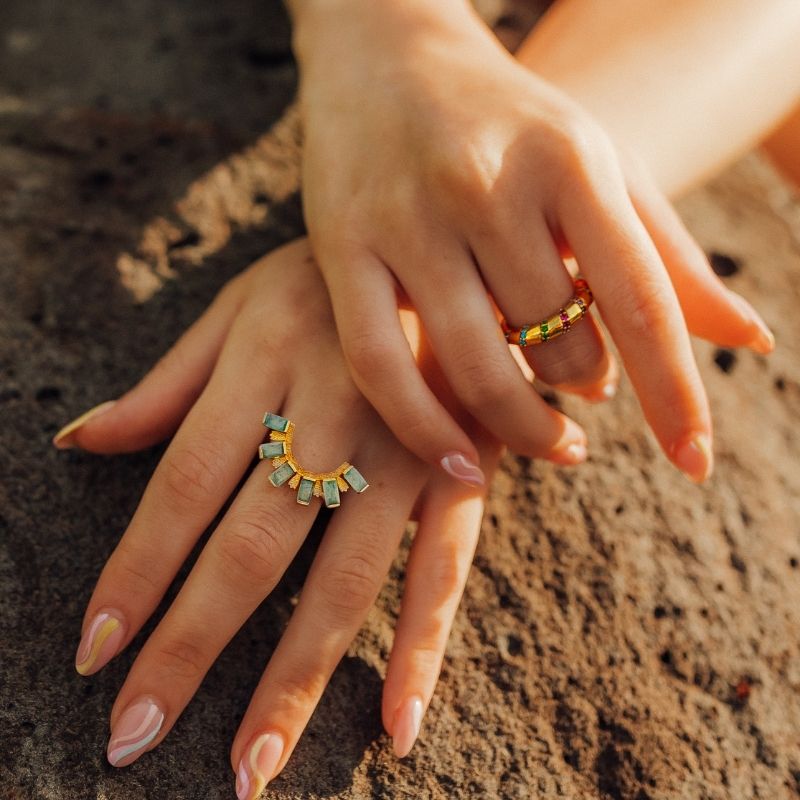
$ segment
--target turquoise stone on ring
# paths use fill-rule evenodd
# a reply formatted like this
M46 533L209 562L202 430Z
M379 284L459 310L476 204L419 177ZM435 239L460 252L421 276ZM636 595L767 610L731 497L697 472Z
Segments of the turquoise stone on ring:
M259 448L259 459L263 460L264 459L281 456L285 454L285 442L281 441L277 442L270 442L261 444Z
M302 478L298 487L296 501L298 504L305 505L309 505L313 493L314 481L307 478Z
M272 430L279 432L286 432L289 424L289 420L271 412L266 412L262 421L264 426Z
M352 489L358 493L365 491L369 486L369 485L359 471L354 466L350 466L342 475L342 476Z
M288 462L284 462L273 472L269 475L268 479L273 486L278 487L282 485L287 481L295 474L295 470L293 468Z
M326 507L331 508L340 507L340 495L336 479L325 479L322 481L323 495Z

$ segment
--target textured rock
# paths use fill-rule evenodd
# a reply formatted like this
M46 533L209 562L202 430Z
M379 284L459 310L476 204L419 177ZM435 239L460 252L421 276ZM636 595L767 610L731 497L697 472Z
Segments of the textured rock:
M571 471L508 456L495 481L482 537L437 693L412 756L398 764L379 722L380 689L396 614L403 553L379 602L334 679L273 794L285 798L697 798L796 797L800 791L800 473L798 468L800 203L760 159L752 157L681 203L682 214L732 286L750 298L778 331L779 350L769 359L696 345L717 423L718 472L706 488L691 486L661 457L627 386L603 409L562 402L589 430L592 454L588 465ZM302 231L296 195L299 134L289 103L295 80L285 22L276 3L75 2L58 7L40 0L8 0L0 6L0 563L0 798L232 798L228 746L262 667L279 638L319 537L313 535L281 585L224 653L166 742L129 769L115 770L104 762L108 710L146 631L123 656L90 680L77 676L72 665L84 605L162 450L109 458L53 450L48 440L64 420L124 390L146 371L208 303L219 285L258 255Z

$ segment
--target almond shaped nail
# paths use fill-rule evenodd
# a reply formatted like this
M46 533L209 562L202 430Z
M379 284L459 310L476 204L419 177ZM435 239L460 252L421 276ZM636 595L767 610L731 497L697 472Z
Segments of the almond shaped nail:
M400 705L395 713L392 732L394 753L399 758L403 758L410 752L419 734L424 710L424 706L421 696L412 696Z
M478 465L463 453L455 451L446 454L440 461L441 467L453 477L467 485L480 487L485 485L485 478L484 474Z
M713 452L710 437L704 433L695 435L675 448L673 452L673 460L677 467L683 471L690 479L697 483L702 483L710 476L713 469Z
M75 663L76 670L82 675L86 676L97 672L117 654L125 635L125 628L121 613L115 610L103 610L95 615L82 637L78 647Z
M123 767L132 763L141 756L147 747L157 736L164 722L165 714L159 702L154 697L143 697L126 708L119 717L112 729L107 751L107 757L110 764L116 767Z
M61 428L51 440L54 446L59 449L68 449L73 446L72 435L87 422L90 418L94 418L111 409L117 401L111 400L102 403L90 409Z
M254 740L239 762L236 780L236 791L238 800L254 800L259 797L269 781L274 777L285 747L284 739L279 733L269 732L260 735Z

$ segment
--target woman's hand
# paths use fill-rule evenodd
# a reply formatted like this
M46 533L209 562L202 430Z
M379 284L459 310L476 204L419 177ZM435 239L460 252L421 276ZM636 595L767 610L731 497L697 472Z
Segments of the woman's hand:
M346 492L331 519L290 622L265 671L235 739L231 754L239 798L254 798L287 761L335 667L361 625L380 588L414 507L420 520L409 561L402 607L383 695L383 721L401 757L411 748L437 679L448 633L469 569L482 515L483 493L428 470L397 442L351 381L341 353L324 284L304 241L270 255L227 284L207 311L133 390L56 436L56 445L106 453L139 450L177 431L150 481L124 536L105 567L87 609L76 664L81 674L93 674L126 646L156 608L182 563L250 466L265 433L261 420L266 409L295 421L294 454L307 469L325 471L348 459L372 484L365 493ZM274 468L267 459L256 465L203 550L179 594L140 652L113 706L108 758L116 767L129 764L164 739L217 656L280 579L307 534L320 506L318 499L303 507L288 486L274 487L266 480ZM499 447L476 429L483 462L496 462Z
M417 373L397 320L397 295L402 292L418 310L437 357L459 400L487 429L518 452L572 464L585 458L585 433L542 401L518 370L502 337L486 288L511 326L534 323L556 312L572 295L572 278L561 257L574 254L635 387L648 420L669 458L695 480L705 479L712 467L710 414L686 329L729 346L747 345L762 353L772 349L771 334L749 305L723 287L672 209L633 160L623 165L605 133L577 104L512 59L462 0L326 0L293 0L305 133L303 179L305 213L312 245L328 285L344 350L355 381L404 444L428 462L450 467L453 452L476 464L476 454L468 438ZM597 323L587 317L566 336L522 351L539 379L595 401L612 396L618 375Z

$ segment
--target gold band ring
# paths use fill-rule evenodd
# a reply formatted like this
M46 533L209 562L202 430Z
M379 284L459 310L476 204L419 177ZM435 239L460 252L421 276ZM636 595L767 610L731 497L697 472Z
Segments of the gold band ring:
M502 318L501 326L507 341L518 345L522 348L531 345L544 343L565 334L579 321L585 316L593 301L593 295L587 282L581 278L574 280L574 295L567 304L554 314L541 322L537 324L526 325L520 328L512 328Z
M266 412L263 419L263 425L270 430L270 441L259 445L258 454L260 460L272 458L272 465L277 468L267 478L273 486L278 487L286 483L293 489L297 489L297 503L308 506L312 496L322 497L327 508L337 508L340 504L340 493L352 488L357 494L364 491L370 486L359 471L351 464L344 462L335 470L321 473L308 470L300 466L293 456L292 445L295 427L293 422L276 414Z

